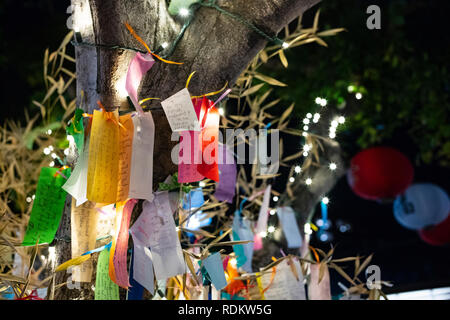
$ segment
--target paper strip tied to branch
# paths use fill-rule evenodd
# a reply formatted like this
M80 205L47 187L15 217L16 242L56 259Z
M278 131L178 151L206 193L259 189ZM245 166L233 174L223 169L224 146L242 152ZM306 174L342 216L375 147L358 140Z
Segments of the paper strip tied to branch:
M28 225L22 245L25 246L35 245L39 238L39 244L52 242L54 238L62 216L67 193L61 188L71 173L71 169L69 168L62 170L57 168L47 167L42 167L40 174L35 197Z
M109 260L110 252L108 247L108 250L103 250L100 254L98 259L96 275L95 294L95 300L119 300L119 286L112 281L111 280L108 273L109 267Z
M182 251L171 209L167 192L157 192L153 202L145 201L143 205L143 211L139 217L130 229L133 239L139 246L135 246L135 252L141 250L141 255L146 258L142 260L142 264L135 263L133 271L135 275L143 272L149 272L153 264L155 275L157 280L165 280L168 278L185 273L185 265ZM151 257L147 251L143 252L146 248L150 247ZM148 284L139 282L145 287ZM138 270L139 267L144 270Z
M119 223L116 228L116 235L112 243L110 258L109 273L112 281L121 287L126 288L130 287L129 281L129 277L127 269L127 257L129 234L129 225L132 212L137 200L135 199L131 199L126 202L122 209L122 204L118 204L116 209L117 211L117 222Z
M71 240L72 259L84 253L95 248L96 240L98 216L98 212L95 208L95 204L89 201L77 207L74 198L72 198L71 217ZM93 269L92 261L88 260L80 265L73 268L72 275L72 280L79 282L91 282Z
M128 69L125 87L133 104L137 111L137 116L133 117L134 133L132 151L130 181L129 198L144 199L152 202L153 196L153 156L155 127L151 112L145 113L139 103L138 98L138 89L143 76L152 67L155 62L150 53L144 54L138 52L132 60Z
M219 146L219 162L218 166L219 172L219 182L217 186L216 191L214 194L217 200L232 203L235 195L236 185L237 170L236 165L234 158L233 153L226 144L224 144Z
M87 199L95 202L107 204L115 203L117 198L117 188L119 181L119 138L118 111L108 112L94 110L90 138L87 183Z
M331 300L330 277L328 267L323 261L322 263L312 264L310 266L310 280L308 288L308 296L309 300Z
M219 170L218 165L219 149L218 141L220 116L218 110L214 107L214 103L205 97L201 98L194 98L192 101L200 125L201 131L181 131L178 167L178 183L185 183L196 182L206 178L219 182Z

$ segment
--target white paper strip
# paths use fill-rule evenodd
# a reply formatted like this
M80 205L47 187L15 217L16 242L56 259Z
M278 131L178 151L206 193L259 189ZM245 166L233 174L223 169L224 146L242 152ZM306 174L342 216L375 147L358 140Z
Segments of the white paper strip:
M294 210L290 207L279 207L277 210L277 214L283 230L283 232L287 241L288 248L300 248L302 244L302 238L298 226L295 216Z
M138 239L134 239L133 264L133 278L153 295L154 293L154 277L152 259L150 249L141 244Z
M79 156L78 160L72 173L66 182L62 187L65 191L69 193L72 197L76 199L76 206L80 206L82 204L87 201L86 193L87 191L87 174L88 170L89 148L89 139L87 139L83 152Z
M149 201L153 201L153 194L152 190L153 182L153 154L155 129L154 122L151 113L149 112L142 115L137 114L133 118L134 132L131 163L130 181L129 198L140 199L144 199Z
M270 200L271 189L271 185L268 185L264 193L262 205L261 205L258 219L255 232L259 234L262 232L267 232L267 229L268 213L269 215L268 208Z
M170 277L185 273L186 270L182 252L175 224L170 206L167 192L155 193L155 197L153 202L145 201L143 205L143 211L131 228L132 233L134 238L147 247L150 247L155 274L157 280L164 280Z
M261 282L263 289L267 289L264 294L265 300L306 300L306 295L300 263L297 259L290 259L291 263L293 263L298 277L298 281L297 279L292 271L291 267L288 263L289 259L286 259L276 266L276 273L272 283L271 281L272 275L270 270L261 277Z

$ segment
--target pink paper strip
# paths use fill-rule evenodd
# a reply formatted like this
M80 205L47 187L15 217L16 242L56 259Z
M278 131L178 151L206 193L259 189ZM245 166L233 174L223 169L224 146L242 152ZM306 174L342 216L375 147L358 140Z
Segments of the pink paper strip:
M127 74L126 79L125 88L137 111L141 114L143 113L142 107L139 105L138 96L138 91L140 83L144 74L152 67L155 62L150 53L143 54L138 51L135 56L130 63Z
M132 211L137 201L136 199L131 199L124 205L122 216L121 223L117 239L116 244L113 260L116 279L118 285L124 288L128 288L130 286L129 281L129 277L127 269L127 253L128 249L129 229L129 225Z
M219 201L225 201L231 204L235 195L236 185L236 178L237 174L236 163L235 164L233 153L228 149L226 144L219 146L219 182L217 186L216 191L214 195Z
M310 264L310 280L308 296L309 300L331 300L330 279L329 271L327 266L325 266L325 271L322 279L319 283L319 278L320 268L321 264Z

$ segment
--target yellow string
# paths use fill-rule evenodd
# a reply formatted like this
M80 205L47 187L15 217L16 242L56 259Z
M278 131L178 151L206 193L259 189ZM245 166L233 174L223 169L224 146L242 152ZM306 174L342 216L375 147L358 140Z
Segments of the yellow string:
M186 83L186 89L187 89L191 80L191 79L196 72L197 71L193 71L189 76Z
M154 56L158 59L166 63L171 64L182 64L184 63L175 62L164 59L151 51L149 47L145 42L134 30L126 21L125 23L124 23L129 32L135 37L138 42L139 42L147 49L148 53L149 53Z

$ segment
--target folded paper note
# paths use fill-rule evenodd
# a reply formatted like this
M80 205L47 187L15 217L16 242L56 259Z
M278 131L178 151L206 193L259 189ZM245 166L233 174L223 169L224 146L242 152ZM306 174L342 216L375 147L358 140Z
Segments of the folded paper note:
M35 245L39 238L39 243L51 243L53 240L59 225L62 215L67 193L61 187L69 176L71 172L70 168L62 170L57 168L47 167L43 167L41 170L31 213L24 239L21 245L26 246Z
M200 131L200 125L187 87L172 96L161 102L164 111L168 120L170 126L173 132L188 131Z
M110 254L109 249L101 251L98 259L96 275L95 294L95 300L119 300L119 286L110 280L109 273L108 274L109 266L109 256Z
M288 244L288 248L300 248L302 244L302 237L295 217L295 213L291 207L279 207L277 210L277 214L282 227L283 232Z
M71 241L72 259L84 253L85 252L95 249L98 217L98 212L95 208L95 204L89 201L77 207L74 198L72 198L71 217ZM79 282L91 282L93 269L92 260L88 260L80 265L73 268L72 273L72 280Z
M171 209L167 192L157 192L153 202L145 201L143 205L143 211L130 230L133 236L133 240L145 247L150 247L152 262L154 267L155 275L157 280L165 280L176 275L185 273L185 264L176 228Z
M87 183L87 198L94 202L106 204L115 203L117 198L117 187L119 183L119 136L118 111L108 112L94 110L90 139L88 168Z

